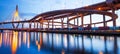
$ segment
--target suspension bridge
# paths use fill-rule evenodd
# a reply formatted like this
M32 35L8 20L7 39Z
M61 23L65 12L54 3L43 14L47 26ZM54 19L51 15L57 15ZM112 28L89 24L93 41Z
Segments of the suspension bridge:
M32 19L28 20L20 21L19 16L18 10L18 6L16 6L16 11L15 9L14 18L13 16L12 21L8 22L0 22L0 25L11 24L12 26L12 28L0 28L0 30L8 30L25 31L34 31L47 32L64 33L70 33L91 34L104 34L117 35L115 34L120 35L120 27L118 26L116 26L116 19L118 19L118 15L114 12L119 9L120 9L120 0L106 0L106 1L99 3L88 6L80 7L81 8L70 9L56 10L52 11L39 14L33 17ZM91 16L94 14L102 15L103 20L100 22L93 22L91 21L95 18ZM107 24L108 22L112 22L113 26L112 27L108 27ZM103 26L101 27L96 27L94 26L98 24L103 24ZM109 20L108 19L107 21L105 16L107 16L112 17ZM84 23L85 20L89 20L90 22L87 24ZM27 27L25 27L25 23L28 23L29 26ZM88 19L84 19L85 16L89 16L89 18ZM71 23L71 21L74 21L74 23ZM21 24L21 28L20 26ZM109 12L110 11L112 12Z

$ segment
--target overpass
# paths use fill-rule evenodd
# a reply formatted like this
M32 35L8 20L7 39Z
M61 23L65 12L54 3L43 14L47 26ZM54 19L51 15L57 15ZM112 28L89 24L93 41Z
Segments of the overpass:
M83 31L88 30L92 31L91 30L95 31L96 29L96 31L101 30L120 30L120 27L117 27L116 24L116 20L118 17L117 13L116 15L115 12L116 10L120 9L120 0L106 0L106 1L99 3L88 6L77 8L73 9L69 9L57 10L52 11L39 14L32 18L33 19L22 21L17 21L19 20L8 22L0 22L0 25L9 24L16 24L16 23L20 24L20 23L22 24L22 28L18 28L18 26L13 26L13 30L24 30L24 23L29 23L29 28L26 29L30 30L35 30L33 29L35 28L42 30L48 31L57 30L64 30L68 31L72 30L76 30L79 31L77 30ZM99 22L97 22L93 23L92 20L93 19L95 18L92 18L92 14L96 14L103 15L103 21ZM89 22L91 23L85 24L84 21L84 16L90 16L87 20L91 21ZM92 27L92 25L101 24L102 22L103 26L104 27L100 27L96 28L97 27ZM111 27L107 27L107 22L110 22L113 21L113 26ZM108 20L106 20L105 16L108 16L112 18ZM32 27L31 23L35 24L34 25L34 28L32 28L30 27ZM73 19L74 23L70 23ZM3 29L8 29L6 28L0 28ZM55 21L55 20L59 20L60 21ZM75 23L76 21L77 23L77 24ZM81 23L81 24L79 23L80 21ZM113 11L111 12L108 11ZM17 7L16 9L18 9ZM82 20L79 20L80 19ZM47 27L44 27L45 26ZM58 27L60 28L57 28Z

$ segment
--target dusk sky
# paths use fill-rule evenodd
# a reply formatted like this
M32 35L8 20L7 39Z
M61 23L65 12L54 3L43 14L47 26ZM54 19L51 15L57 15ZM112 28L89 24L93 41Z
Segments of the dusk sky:
M20 18L23 19L30 19L36 15L42 13L49 11L57 10L66 9L72 9L81 7L86 6L97 3L104 1L106 0L0 0L0 23L2 21L11 20L12 18L13 13L14 13L16 5L18 5ZM116 10L116 14L120 14L119 11L120 13L119 9L117 12ZM119 17L117 20L117 22L118 22L120 21ZM120 24L118 23L117 24L117 26L120 26ZM93 21L97 20L98 19L93 19ZM113 24L109 23L107 24L111 25ZM93 16L96 17L98 16ZM99 20L101 20L100 18Z

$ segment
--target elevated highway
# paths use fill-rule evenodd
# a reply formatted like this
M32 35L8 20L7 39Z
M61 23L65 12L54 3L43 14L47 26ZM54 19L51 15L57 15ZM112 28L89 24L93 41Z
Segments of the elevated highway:
M23 28L25 26L22 26L22 28L16 28L8 29L9 30L21 30L25 31L29 30L32 31L30 30L35 31L39 31L37 30L42 31L49 31L49 30L51 31L57 29L63 29L67 30L68 33L69 31L69 30L76 27L78 30L79 32L79 28L82 28L82 32L84 29L85 25L89 25L87 26L92 29L88 29L91 30L93 29L90 27L95 24L98 24L103 23L103 28L107 28L107 22L112 22L113 20L113 30L116 30L116 20L118 17L117 13L116 15L115 12L116 10L120 9L120 0L106 0L106 1L99 3L91 5L78 8L73 9L69 9L57 10L52 11L39 14L33 17L32 19L23 21L18 21L4 22L0 22L0 25L9 24L20 23L24 23L22 24L27 23L29 23L29 29L27 28L28 29ZM95 19L91 17L92 13L93 14L103 15L103 21L99 22L97 22L93 23L92 20L93 19ZM91 22L87 24L85 24L83 18L84 20L84 16L90 16L88 20ZM107 16L112 17L108 20L106 20L105 16ZM39 29L37 24L37 26L35 24L36 23L37 23L41 24L39 25L40 27ZM31 26L32 26L31 23L34 23L34 29L33 27L32 29ZM70 23L71 19L72 21L73 19L74 23ZM8 28L1 28L2 31L2 29L4 30ZM55 28L55 26L59 26L59 28ZM59 25L58 25L54 23L59 23ZM55 20L59 20L60 21L55 21ZM76 22L78 23L76 24L75 22ZM81 20L78 19L80 18ZM74 20L76 19L77 21ZM80 23L81 21L81 25ZM35 27L36 27L37 27L36 29ZM47 27L44 27L45 26Z

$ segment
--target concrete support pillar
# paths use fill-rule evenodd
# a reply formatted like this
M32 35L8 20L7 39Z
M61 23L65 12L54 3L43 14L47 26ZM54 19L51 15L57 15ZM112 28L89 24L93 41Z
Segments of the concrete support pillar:
M42 28L41 26L42 30L45 29L43 27L43 23L41 24Z
M83 15L81 15L81 24L83 28L84 21L83 19Z
M77 30L79 30L79 18L77 18Z
M79 26L79 18L77 18L77 26Z
M40 23L40 29L42 29L42 23Z
M49 19L48 21L48 31L49 29Z
M118 37L114 36L114 53L117 54L118 54L118 43L117 38Z
M77 26L79 26L79 18L77 18ZM79 16L78 12L77 15L78 16Z
M39 23L39 27L41 30L41 23Z
M106 27L106 23L105 20L106 22L105 15L103 15L103 16L103 26Z
M75 22L76 22L74 17L74 24L75 26Z
M18 28L20 23L18 23L16 27L17 28Z
M22 23L22 28L24 28L24 23Z
M61 18L61 27L63 30L63 24L64 18Z
M94 24L94 27L96 27L96 24Z
M39 25L37 21L37 30L39 28L38 25Z
M31 28L31 23L29 23L29 28Z
M67 15L67 27L69 31L69 20L68 22L69 18Z
M42 18L41 23L41 28L43 31L44 27L43 29L44 24L43 26L44 22L44 18Z
M55 24L54 26L55 30L57 26Z
M41 28L41 22L40 24L40 30Z
M52 19L52 31L54 27L54 21L53 23L54 19L54 16Z
M90 13L90 25L92 28L92 15Z
M34 21L34 28L36 28L36 23Z
M113 20L113 27L116 27L116 18L115 20L114 16L112 16ZM115 9L112 9L112 13L115 14Z

